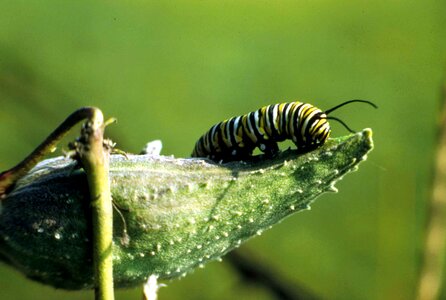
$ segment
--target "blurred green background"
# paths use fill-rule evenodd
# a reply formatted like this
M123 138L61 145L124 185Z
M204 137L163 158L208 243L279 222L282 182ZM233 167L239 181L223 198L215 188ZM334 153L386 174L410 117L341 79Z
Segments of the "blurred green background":
M82 105L96 105L119 122L107 128L108 135L124 150L136 153L148 140L163 139L163 154L184 157L189 155L197 138L214 123L229 117L248 112L266 104L303 99L325 110L345 100L357 98L371 100L379 105L379 111L360 104L343 108L334 114L356 129L373 127L376 148L357 173L348 176L337 185L339 194L325 194L312 206L313 210L292 216L242 247L290 281L302 285L325 299L412 299L415 292L431 173L436 121L442 81L446 78L446 1L419 1L156 1L41 1L0 1L0 170L11 167L26 155L71 112ZM181 280L172 281L160 293L160 299L272 299L262 288L244 284L228 264L213 262ZM0 268L0 299L93 299L93 292L69 292L57 290L27 280L21 274L2 264ZM118 291L116 299L140 299L140 289ZM348 133L340 125L334 124L332 135L337 136Z

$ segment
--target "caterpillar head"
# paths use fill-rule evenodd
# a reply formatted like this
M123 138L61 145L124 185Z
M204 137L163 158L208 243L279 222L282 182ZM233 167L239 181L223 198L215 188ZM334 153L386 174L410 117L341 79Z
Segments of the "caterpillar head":
M327 120L327 116L326 114L321 112L316 122L314 122L310 129L311 143L309 144L313 144L316 146L323 145L329 137L331 130L329 122Z

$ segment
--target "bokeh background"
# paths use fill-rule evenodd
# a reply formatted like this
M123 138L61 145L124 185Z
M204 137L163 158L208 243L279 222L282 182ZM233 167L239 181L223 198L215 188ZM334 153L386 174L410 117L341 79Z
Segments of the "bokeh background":
M188 157L196 139L213 124L226 118L248 112L266 104L303 99L325 110L345 100L357 98L371 100L379 105L379 111L361 104L347 106L334 114L356 129L373 127L376 148L358 172L338 183L339 193L322 195L313 205L312 210L292 216L241 247L288 281L303 286L324 299L413 299L420 260L435 141L435 129L442 82L446 77L446 2L441 0L369 1L128 1L7 1L0 1L0 170L11 167L26 155L70 113L80 106L93 105L100 107L106 115L117 117L118 123L107 128L108 135L124 150L137 153L148 140L161 139L164 145L163 154ZM245 284L227 263L212 263L181 280L172 281L160 293L160 299L271 299L271 295L260 287ZM16 271L0 264L0 299L94 299L92 291L72 292L61 291L29 281ZM117 291L117 299L140 299L140 289ZM333 136L348 133L339 125L333 124Z

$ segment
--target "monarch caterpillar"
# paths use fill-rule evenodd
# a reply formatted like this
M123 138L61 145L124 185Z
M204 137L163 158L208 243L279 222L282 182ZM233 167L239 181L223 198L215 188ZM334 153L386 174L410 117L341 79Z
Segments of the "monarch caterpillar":
M344 102L330 109L323 111L310 104L299 102L282 103L265 106L257 110L241 116L232 117L213 126L203 135L197 141L191 155L193 157L206 157L212 160L225 162L239 160L249 159L252 155L253 150L257 147L270 158L279 152L277 143L288 139L292 140L300 152L307 152L317 148L324 144L329 136L331 129L327 120L331 119L340 122L348 131L353 132L342 120L327 115L333 111L349 103L358 102L366 103L376 108L378 107L370 101L354 99Z

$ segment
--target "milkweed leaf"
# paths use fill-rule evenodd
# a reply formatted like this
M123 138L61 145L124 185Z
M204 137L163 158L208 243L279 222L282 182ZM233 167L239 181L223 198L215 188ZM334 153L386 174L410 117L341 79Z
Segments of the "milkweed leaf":
M112 195L115 206L114 221L114 280L117 287L135 286L143 283L151 275L156 275L161 279L170 279L182 276L209 261L218 259L250 238L259 234L293 213L308 209L315 198L326 192L336 192L335 183L348 173L357 169L357 165L366 158L373 147L371 129L366 129L359 133L329 140L324 146L305 154L298 154L292 150L284 151L273 159L260 159L255 162L235 162L220 164L200 159L178 159L171 157L147 155L112 155L110 161L110 175ZM0 258L33 279L59 288L72 289L92 288L94 283L91 253L91 229L89 222L89 197L86 177L83 169L76 169L74 161L64 158L56 158L43 161L18 182L15 187L1 203L0 224Z

